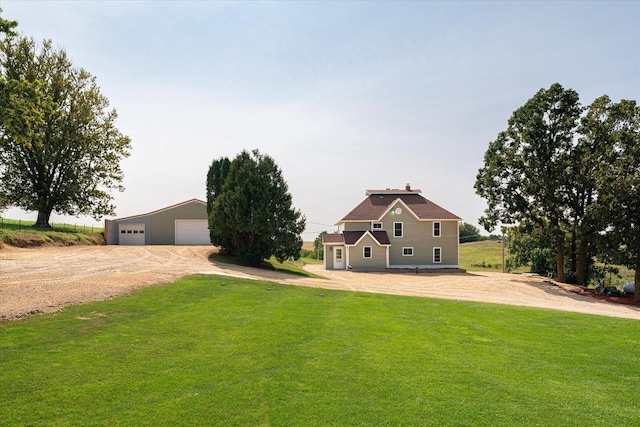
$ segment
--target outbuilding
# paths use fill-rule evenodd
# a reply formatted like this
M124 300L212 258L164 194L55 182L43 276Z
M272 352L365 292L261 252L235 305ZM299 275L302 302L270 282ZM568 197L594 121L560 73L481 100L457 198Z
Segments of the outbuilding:
M111 220L105 220L104 234L106 243L110 245L211 245L208 226L206 202L196 199L192 199L148 213Z

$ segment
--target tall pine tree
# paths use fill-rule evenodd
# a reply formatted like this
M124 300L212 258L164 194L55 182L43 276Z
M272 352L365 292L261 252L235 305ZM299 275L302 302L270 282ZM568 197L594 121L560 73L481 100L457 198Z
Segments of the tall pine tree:
M215 195L209 216L209 226L212 244L219 246L226 253L237 256L247 262L257 264L273 255L281 262L290 258L299 259L302 243L301 234L305 227L305 217L292 207L292 199L280 169L271 157L255 150L251 152L243 151L230 163L228 172L218 185L219 190ZM225 160L213 161L212 168L221 171Z

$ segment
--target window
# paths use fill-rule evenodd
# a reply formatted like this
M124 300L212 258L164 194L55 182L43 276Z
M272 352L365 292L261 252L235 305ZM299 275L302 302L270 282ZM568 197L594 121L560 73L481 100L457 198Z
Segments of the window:
M363 247L363 257L366 258L371 258L372 256L372 249L370 246L367 246Z
M403 247L402 250L402 255L405 256L413 256L413 247Z
M433 262L436 263L441 263L441 255L442 249L439 247L434 247L433 250Z
M394 222L394 237L403 237L403 223L401 222Z
M440 237L441 235L441 223L439 222L434 222L433 225L433 237Z
M383 228L383 224L380 222L375 222L373 223L372 224L372 230L376 231L377 230L382 230Z
M126 230L121 230L121 234L126 234Z

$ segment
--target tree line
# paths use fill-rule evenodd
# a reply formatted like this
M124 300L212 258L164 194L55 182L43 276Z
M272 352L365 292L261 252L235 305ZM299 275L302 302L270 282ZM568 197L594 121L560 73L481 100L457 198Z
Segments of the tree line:
M488 147L484 156L484 166L477 172L475 191L487 201L488 206L479 222L488 231L507 226L512 251L520 255L519 262L530 262L536 257L538 267L554 270L559 281L574 280L579 284L586 284L596 259L606 263L617 263L635 270L636 299L640 298L640 110L635 100L612 101L606 94L598 98L588 106L582 106L577 92L555 83L547 89L541 89L511 115L507 126Z

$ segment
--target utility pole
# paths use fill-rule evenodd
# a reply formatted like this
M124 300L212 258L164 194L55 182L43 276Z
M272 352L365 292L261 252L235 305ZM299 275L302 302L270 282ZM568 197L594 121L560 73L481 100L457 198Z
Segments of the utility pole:
M505 270L505 231L503 226L502 229L502 240L501 238L502 246L502 271L504 274Z

